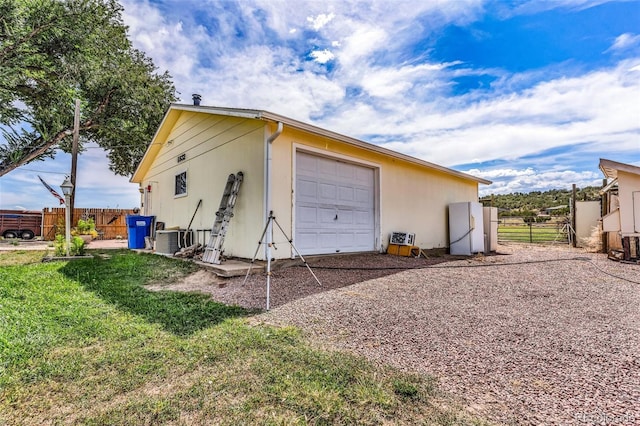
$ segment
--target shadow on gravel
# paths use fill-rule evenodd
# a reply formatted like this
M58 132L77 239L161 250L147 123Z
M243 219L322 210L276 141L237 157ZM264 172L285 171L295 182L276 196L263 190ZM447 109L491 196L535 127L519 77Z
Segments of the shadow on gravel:
M477 262L479 258L464 256L454 256L439 252L430 251L427 258L422 257L418 258L371 253L350 255L305 257L306 261L323 285L319 286L305 266L299 259L295 261L276 261L271 275L271 307L275 308L295 300L326 291L344 287L362 282L395 274L406 270L426 268L446 262L466 259ZM265 274L257 274L251 276L244 288L240 284L244 278L228 279L228 290L214 290L210 292L215 299L233 302L245 307L260 308L264 305L264 290L266 278Z

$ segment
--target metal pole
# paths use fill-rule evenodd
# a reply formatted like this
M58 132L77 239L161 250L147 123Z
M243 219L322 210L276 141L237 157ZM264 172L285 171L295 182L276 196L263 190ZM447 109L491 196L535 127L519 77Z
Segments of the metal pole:
M65 194L65 228L66 250L66 256L69 257L70 255L70 247L71 235L70 231L71 227L70 221L70 210L69 206L70 200L70 195Z
M267 236L266 234L267 242L266 250L267 260L267 268L266 275L267 273L266 286L266 310L269 311L270 307L270 290L271 268L271 248L273 241L273 222L274 218L272 210L270 211L269 216L267 227Z

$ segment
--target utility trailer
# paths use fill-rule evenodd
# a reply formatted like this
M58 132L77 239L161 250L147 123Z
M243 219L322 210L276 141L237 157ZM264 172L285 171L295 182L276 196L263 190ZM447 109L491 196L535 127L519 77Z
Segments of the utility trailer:
M1 210L0 211L0 235L5 238L21 238L27 240L33 239L36 236L41 236L42 222L42 212L38 211Z

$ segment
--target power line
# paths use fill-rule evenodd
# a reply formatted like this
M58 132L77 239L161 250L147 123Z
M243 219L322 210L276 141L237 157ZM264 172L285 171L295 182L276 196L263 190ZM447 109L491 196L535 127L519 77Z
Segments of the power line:
M20 168L15 170L20 171L27 171L40 173L57 174L63 175L67 175L69 173L61 172L47 171L31 169Z

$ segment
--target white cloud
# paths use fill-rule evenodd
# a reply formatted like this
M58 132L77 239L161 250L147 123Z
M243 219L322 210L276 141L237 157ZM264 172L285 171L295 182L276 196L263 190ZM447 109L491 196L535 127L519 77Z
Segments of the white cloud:
M640 146L640 123L638 119L637 99L640 99L640 81L629 72L629 62L622 62L616 68L598 71L572 78L561 78L541 83L527 90L469 104L444 102L444 108L437 104L441 99L407 109L400 104L390 111L372 112L367 130L370 134L397 135L399 139L384 146L432 161L447 165L453 165L499 158L512 159L566 145L585 144L595 151L604 151L625 148L632 151ZM355 129L348 129L352 115L342 116L332 122L343 131L354 135Z
M625 33L615 38L614 44L607 50L618 51L625 50L631 47L639 46L640 42L640 35L635 35L631 33Z
M355 65L356 62L360 62L361 67L365 69L366 62L369 56L374 52L383 48L386 43L388 38L388 34L383 28L365 25L361 25L341 41L342 48L338 54L338 58L345 68Z
M177 81L187 78L192 73L197 61L197 52L193 46L205 39L204 31L201 27L191 28L187 31L183 28L183 23L180 19L174 22L168 21L156 8L145 2L140 2L129 0L122 1L125 8L123 18L125 23L129 28L129 37L135 47L143 51L154 60L154 64L158 67L160 71L168 70Z
M566 8L567 9L582 10L592 8L611 1L612 0L558 0L550 1L528 0L524 0L521 4L507 15L510 16L521 14L532 14L554 9Z
M520 169L520 170L511 168L503 169L484 170L478 169L471 169L464 172L477 176L485 178L490 180L498 178L510 177L529 176L535 175L536 171L530 167L525 169Z
M323 14L318 15L314 17L313 16L307 17L307 21L310 23L312 28L316 31L318 31L324 27L335 18L335 13Z
M324 64L334 59L335 55L330 51L327 49L323 49L325 50L311 51L310 56L314 58L316 62L321 63L319 64Z

